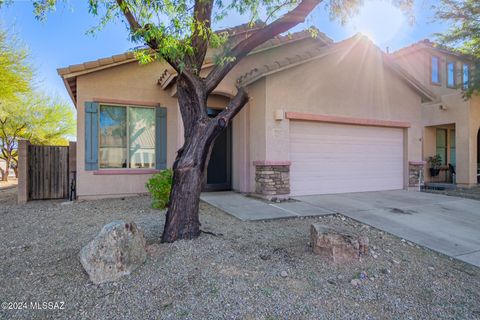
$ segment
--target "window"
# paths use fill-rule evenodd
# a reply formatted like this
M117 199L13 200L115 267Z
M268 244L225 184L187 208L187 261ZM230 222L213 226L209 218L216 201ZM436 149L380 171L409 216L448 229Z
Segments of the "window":
M464 90L468 89L469 83L469 65L467 64L463 64L462 81L463 88Z
M447 130L445 129L437 129L436 132L436 154L440 155L441 159L442 165L446 165L447 157Z
M456 143L455 130L450 130L450 163L454 166L456 166Z
M455 62L447 62L447 87L454 88L455 88L456 84L455 69Z
M100 105L100 110L99 129L100 127L99 160L100 168L155 168L155 108L105 105Z
M431 82L434 84L440 84L440 59L436 56L432 56L431 59Z

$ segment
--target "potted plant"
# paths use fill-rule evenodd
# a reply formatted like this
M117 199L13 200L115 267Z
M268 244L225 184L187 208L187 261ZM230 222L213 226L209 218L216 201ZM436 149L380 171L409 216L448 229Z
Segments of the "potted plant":
M440 155L438 154L437 154L434 156L429 157L427 161L430 167L429 169L430 173L431 176L434 177L439 175L441 164L442 166L442 160Z

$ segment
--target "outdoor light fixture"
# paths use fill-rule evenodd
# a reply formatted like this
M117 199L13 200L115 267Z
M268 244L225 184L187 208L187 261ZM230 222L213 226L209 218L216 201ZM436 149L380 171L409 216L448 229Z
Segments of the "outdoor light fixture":
M284 110L280 109L276 109L278 110L275 110L275 120L280 121L285 119L285 117Z

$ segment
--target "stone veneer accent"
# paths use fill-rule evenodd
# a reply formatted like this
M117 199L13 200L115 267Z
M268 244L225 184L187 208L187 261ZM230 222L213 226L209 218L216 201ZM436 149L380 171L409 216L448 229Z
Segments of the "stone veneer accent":
M287 195L290 193L290 180L289 176L290 166L290 161L254 161L253 163L256 168L255 180L256 184L255 192L260 195L266 196Z
M423 173L425 162L423 161L409 161L409 187L419 187L424 181L424 171Z

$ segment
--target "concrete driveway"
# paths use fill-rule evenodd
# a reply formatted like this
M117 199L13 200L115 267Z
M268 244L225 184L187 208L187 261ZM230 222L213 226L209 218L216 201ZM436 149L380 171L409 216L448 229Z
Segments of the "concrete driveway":
M296 197L295 199L318 208L319 210L340 213L349 217L434 250L480 267L480 201L466 199L434 194L397 190L399 191L370 192L329 195L308 196Z

